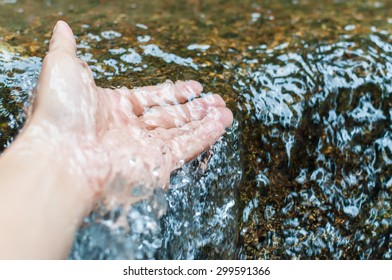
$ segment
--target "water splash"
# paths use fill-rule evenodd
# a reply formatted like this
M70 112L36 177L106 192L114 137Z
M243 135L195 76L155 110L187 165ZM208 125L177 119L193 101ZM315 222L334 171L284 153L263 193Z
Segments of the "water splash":
M240 153L238 148L240 144L238 122L236 122L222 140L215 144L213 148L205 154L201 156L193 163L178 171L171 179L171 184L168 194L169 209L163 220L164 234L164 245L159 257L167 259L234 259L237 246L238 230L237 220L238 210L238 201L236 195L237 189L242 178L242 170Z
M197 259L213 258L234 259L236 253L238 228L237 222L238 206L236 195L237 188L242 178L241 158L239 153L238 124L237 121L227 134L213 148L179 170L172 176L168 193L158 190L149 198L129 206L119 205L108 208L102 205L87 218L79 231L72 251L69 257L73 259Z

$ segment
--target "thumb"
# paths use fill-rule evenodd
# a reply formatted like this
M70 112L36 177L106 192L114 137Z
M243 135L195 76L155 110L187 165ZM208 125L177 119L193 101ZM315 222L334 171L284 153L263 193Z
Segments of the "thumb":
M58 51L70 54L72 55L76 55L76 42L72 31L68 24L62 20L58 21L54 28L52 37L50 41L49 48L49 52L56 52Z

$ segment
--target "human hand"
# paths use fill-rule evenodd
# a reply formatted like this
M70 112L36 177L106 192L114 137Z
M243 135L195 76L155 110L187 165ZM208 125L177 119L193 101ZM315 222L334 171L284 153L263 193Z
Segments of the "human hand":
M46 147L52 147L62 159L67 160L70 173L84 182L94 198L98 197L110 183L118 178L124 186L163 186L168 184L171 172L192 159L212 145L232 123L233 119L231 111L225 107L225 103L219 95L209 95L201 97L203 88L198 82L192 81L166 82L160 85L144 87L131 90L126 88L116 89L105 89L96 86L90 69L85 62L76 57L76 43L71 29L65 22L59 21L54 30L48 53L44 60L36 91L27 130L46 134Z

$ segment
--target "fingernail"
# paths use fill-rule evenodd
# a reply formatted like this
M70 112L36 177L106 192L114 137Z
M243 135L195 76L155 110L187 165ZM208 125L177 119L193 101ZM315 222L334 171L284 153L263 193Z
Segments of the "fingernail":
M58 22L57 22L53 30L53 33L55 33L58 25Z

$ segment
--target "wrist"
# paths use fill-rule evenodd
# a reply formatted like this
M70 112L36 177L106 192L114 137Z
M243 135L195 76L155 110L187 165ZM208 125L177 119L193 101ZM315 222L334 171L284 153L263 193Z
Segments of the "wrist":
M42 259L65 257L70 246L75 232L83 218L91 208L92 204L91 194L85 191L84 186L79 184L77 179L69 172L69 168L61 158L68 156L55 154L56 148L45 146L45 134L38 136L26 127L23 131L1 157L0 162L0 195L2 199L0 205L0 223L7 225L0 234L0 257L5 256L9 258L44 258Z
M68 199L78 205L77 210L86 215L91 210L99 194L99 189L95 184L94 180L89 175L89 171L88 163L92 160L87 157L91 153L81 147L83 143L82 139L76 135L62 131L47 121L41 120L34 117L30 119L9 149L6 152L12 153L11 157L30 164L26 167L35 170L38 165L46 169L44 174L45 178L51 177L57 184L53 184L53 188L64 196L64 199Z

